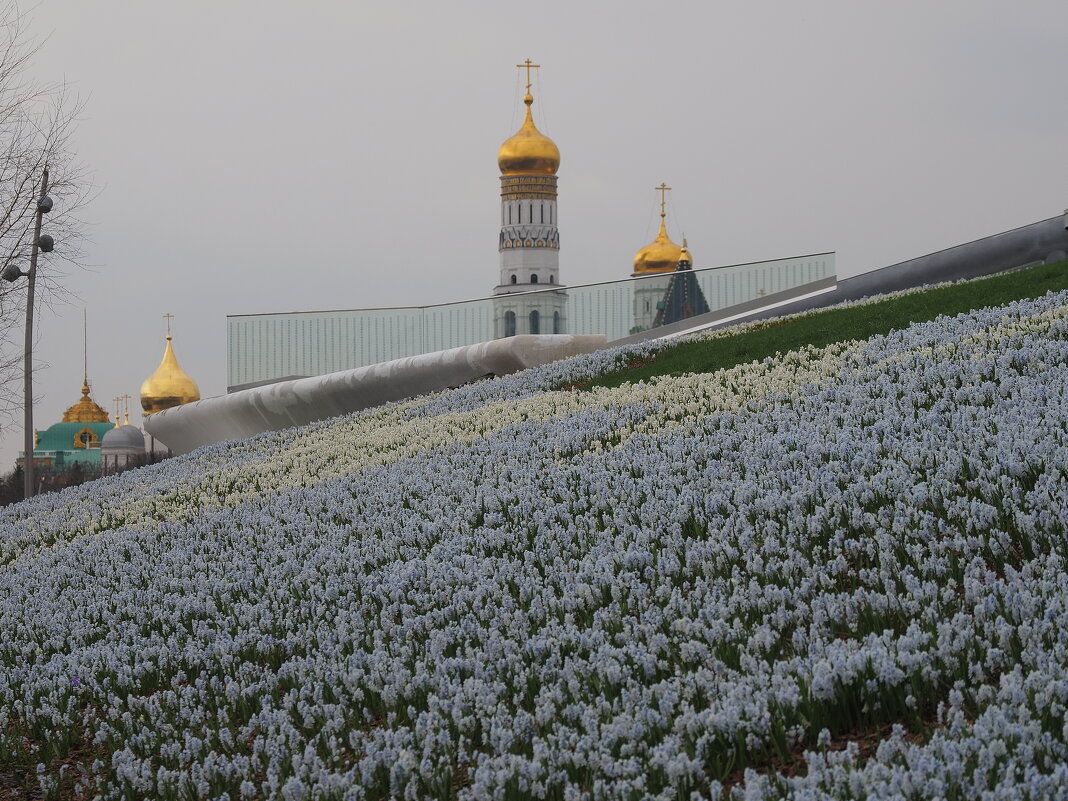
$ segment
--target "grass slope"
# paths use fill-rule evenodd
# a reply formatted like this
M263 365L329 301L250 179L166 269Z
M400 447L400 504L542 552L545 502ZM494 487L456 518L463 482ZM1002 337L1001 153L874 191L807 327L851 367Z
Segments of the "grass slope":
M1017 300L1038 297L1048 292L1068 289L1068 260L891 298L881 303L833 309L787 319L770 320L764 327L726 338L686 341L662 351L654 358L620 371L606 374L592 381L588 386L614 387L663 375L678 376L691 373L706 373L793 350L805 344L821 347L836 342L882 335L915 323L930 321L940 315L954 315L980 308L1001 305Z

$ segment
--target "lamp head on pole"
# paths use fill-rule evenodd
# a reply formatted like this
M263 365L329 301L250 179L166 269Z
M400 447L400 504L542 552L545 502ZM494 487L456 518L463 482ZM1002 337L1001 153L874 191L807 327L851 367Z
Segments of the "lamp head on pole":
M53 206L53 201L48 195L44 195L39 198L37 205L37 210L42 213L47 213L51 211Z
M20 269L14 264L8 264L0 274L0 278L9 282L14 282L19 278L27 274Z

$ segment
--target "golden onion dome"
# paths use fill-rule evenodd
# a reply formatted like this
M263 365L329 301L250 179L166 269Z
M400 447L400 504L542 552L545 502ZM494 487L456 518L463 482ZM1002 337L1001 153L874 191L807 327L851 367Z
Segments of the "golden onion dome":
M78 401L66 410L62 418L62 422L77 422L81 423L96 422L110 422L108 413L91 399L87 378L83 381L82 396Z
M531 108L534 97L528 92L524 97L524 102L527 106L525 119L519 131L502 144L498 153L498 164L502 175L532 174L537 175L555 175L559 167L560 161L559 149L551 139L540 133L533 122Z
M165 409L199 400L200 394L198 384L179 366L171 344L172 337L168 333L165 352L161 363L154 373L143 382L140 391L141 405L145 416Z
M641 275L676 271L683 249L668 237L664 215L662 214L659 232L653 242L639 250L634 257L634 275Z

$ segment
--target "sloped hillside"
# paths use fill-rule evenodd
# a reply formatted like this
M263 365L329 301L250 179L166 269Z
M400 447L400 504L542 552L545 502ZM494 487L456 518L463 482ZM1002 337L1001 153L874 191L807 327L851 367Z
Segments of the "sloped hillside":
M656 344L608 352L304 428L223 445L3 510L0 530L0 788L31 784L60 798L567 798L805 797L966 798L1046 798L1068 786L1068 541L1068 293L1063 292L717 370L581 392L558 390L652 355Z

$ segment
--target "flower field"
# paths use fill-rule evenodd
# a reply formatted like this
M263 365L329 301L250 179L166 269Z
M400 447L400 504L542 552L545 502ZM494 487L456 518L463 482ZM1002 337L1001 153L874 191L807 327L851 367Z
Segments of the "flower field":
M810 348L712 373L585 391L558 390L655 352L655 343L609 351L298 429L217 446L0 511L0 773L34 782L46 797L122 799L314 799L1061 798L1068 781L1068 292L911 326L886 336Z

